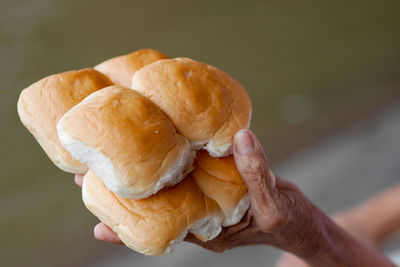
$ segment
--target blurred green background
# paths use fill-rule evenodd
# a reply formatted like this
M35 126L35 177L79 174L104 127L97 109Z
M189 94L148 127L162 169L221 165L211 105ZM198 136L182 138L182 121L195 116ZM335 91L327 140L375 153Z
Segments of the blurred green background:
M74 185L72 175L64 173L53 166L34 139L18 120L16 104L20 91L32 83L50 74L94 65L108 58L148 47L157 49L172 57L182 56L194 58L222 69L240 81L247 89L253 101L253 113L252 128L262 141L273 166L319 138L364 117L400 97L400 1L384 1L175 1L102 1L0 0L0 164L2 171L0 183L1 231L0 266L80 266L90 263L100 254L108 253L118 247L96 241L92 236L92 228L97 220L82 206L79 188Z

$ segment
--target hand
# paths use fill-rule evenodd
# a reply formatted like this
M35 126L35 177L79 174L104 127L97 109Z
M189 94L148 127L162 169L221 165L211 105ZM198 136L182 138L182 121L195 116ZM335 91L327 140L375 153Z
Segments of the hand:
M251 205L244 219L236 225L224 229L218 237L208 242L201 242L192 235L187 236L186 240L197 244L203 247L217 252L221 252L234 247L252 244L268 244L290 252L313 266L395 266L377 251L364 245L345 232L310 202L300 191L296 186L274 176L270 170L261 145L253 133L248 130L241 130L234 137L234 156L236 165L243 180L247 185L251 201ZM289 267L298 265L285 265Z
M296 186L274 176L270 170L261 145L254 134L248 130L241 130L234 137L234 156L237 168L248 188L251 201L251 206L243 220L236 225L223 229L218 237L208 242L203 242L197 239L192 235L188 235L185 240L195 243L203 247L217 252L221 252L234 247L253 244L266 244L271 245L306 256L313 254L318 247L320 237L321 223L318 217L319 211L300 191Z
M248 130L241 130L236 135L234 141L234 153L236 165L244 181L247 185L249 190L251 201L251 207L242 221L236 225L223 229L221 234L216 238L208 242L202 242L190 234L186 237L186 241L192 242L217 252L222 252L233 247L252 244L267 244L286 247L296 245L299 249L303 248L305 243L311 246L310 240L306 241L311 236L315 236L314 232L318 227L310 215L314 213L315 208L301 193L295 186L275 177L269 169L262 147L253 133ZM107 226L102 223L95 225L94 232L95 238L103 241L120 244L122 243L116 234ZM83 181L83 175L75 175L75 183L81 186ZM296 224L291 220L300 217L304 218L301 220L296 219ZM291 238L287 240L286 236Z
M248 187L251 199L251 207L242 221L236 225L223 229L222 233L212 241L206 242L201 242L192 235L188 235L186 240L200 245L206 248L219 252L237 246L252 244L266 243L273 245L286 242L281 237L280 231L285 233L291 236L290 241L291 244L297 243L300 247L304 240L309 232L311 233L315 227L312 222L307 219L301 224L297 224L298 229L309 229L309 231L298 231L292 228L287 229L291 223L286 219L296 217L293 213L301 213L307 210L307 214L313 213L314 208L303 196L295 186L278 179L269 171L267 162L260 144L253 133L248 130L241 130L235 137L234 154L237 167L241 175ZM95 225L94 232L95 238L101 240L108 242L121 244L122 243L116 234L108 227L102 223ZM75 175L75 183L82 187L83 175Z
M241 130L234 136L234 157L237 168L243 180L246 184L249 192L251 203L249 210L241 222L233 226L223 229L220 235L208 242L203 242L189 234L185 240L217 252L221 252L234 247L255 244L268 244L292 253L314 266L394 266L380 253L361 244L339 227L309 201L296 186L274 176L270 170L261 145L253 133L249 130ZM95 238L113 243L120 243L118 237L106 225L98 224L95 228ZM76 182L81 184L82 176L76 176Z

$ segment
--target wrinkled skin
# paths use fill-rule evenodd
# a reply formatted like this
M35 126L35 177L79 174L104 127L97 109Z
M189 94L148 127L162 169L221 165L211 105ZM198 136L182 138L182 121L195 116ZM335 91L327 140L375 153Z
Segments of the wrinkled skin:
M274 176L269 167L261 145L254 134L249 130L241 130L234 136L234 156L236 165L241 176L248 188L251 201L251 206L242 220L238 224L223 229L219 236L209 242L203 242L189 234L185 240L199 245L207 249L217 252L221 252L239 246L260 244L271 245L292 253L315 266L378 266L394 266L376 251L371 251L342 230L308 200L295 185ZM101 222L94 229L95 238L108 242L121 244L119 237ZM76 183L81 185L83 176L78 174L75 178ZM351 246L352 250L348 252L340 247ZM364 259L368 255L364 264L357 258ZM349 261L358 262L361 264L349 264ZM339 244L338 248L331 244Z
M372 247L373 248L378 249L379 247L377 241L370 236L369 232L362 228L366 221L358 221L358 219L352 211L348 211L346 212L342 212L333 216L332 218L335 223L340 226L347 231L353 236L362 242L362 243ZM310 265L305 262L300 258L290 253L284 252L280 258L276 266L277 267L288 267L292 266L301 267L310 267Z
M378 250L382 247L386 240L394 237L400 235L400 207L398 204L400 201L400 184L397 184L362 202L351 208L334 215L332 217L335 222L362 243L373 248ZM289 253L283 253L283 254L278 263L277 267L284 267L291 266L306 267L310 266L299 258Z

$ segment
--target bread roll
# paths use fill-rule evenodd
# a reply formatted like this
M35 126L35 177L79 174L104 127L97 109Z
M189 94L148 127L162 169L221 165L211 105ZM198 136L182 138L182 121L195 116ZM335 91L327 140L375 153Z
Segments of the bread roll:
M146 255L163 255L171 253L174 247L182 241L189 230L199 239L205 241L212 239L218 235L221 229L222 214L217 204L202 193L190 176L174 187L164 189L155 195L145 199L139 200L124 199L114 194L105 187L103 182L90 170L84 178L82 190L83 201L88 209L104 223L110 227L128 247Z
M232 143L233 135L240 129L249 127L251 114L251 103L247 92L238 82L222 71L211 66L186 58L160 60L144 67L135 73L132 80L132 89L136 90L150 99L168 115L180 133L189 139L195 147L199 148L203 147L214 157L226 156L232 153Z
M86 69L71 71L53 75L46 77L24 89L20 95L18 102L18 111L21 121L25 126L33 135L56 166L65 171L73 173L83 173L87 171L87 167L75 159L64 149L59 140L56 129L56 125L59 119L70 109L91 93L107 86L111 85L110 80L102 74L91 68Z
M224 214L224 218L222 224L225 227L233 225L240 221L250 206L250 201L247 188L240 176L236 167L233 156L221 158L216 158L212 157L205 151L200 151L197 156L194 170L191 174L199 187L207 196L216 201L221 208Z
M136 91L115 85L103 89L92 94L65 114L60 120L57 126L59 137L64 147L77 159L86 165L103 180L108 189L122 197L138 199L147 197L157 192L164 187L180 182L191 169L195 154L188 140L181 135L177 133L172 123L164 113L148 99Z
M156 50L152 49L142 49L129 54L112 58L101 63L94 68L111 79L113 83L127 87L131 86L132 77L135 72L144 66L154 62L160 59L164 59L168 57L162 53Z

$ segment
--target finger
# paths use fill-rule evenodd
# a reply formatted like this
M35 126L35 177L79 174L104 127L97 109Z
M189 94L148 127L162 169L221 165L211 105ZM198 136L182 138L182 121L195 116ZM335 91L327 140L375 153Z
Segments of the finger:
M274 204L274 198L277 193L275 188L276 182L276 178L269 169L267 161L261 145L254 134L250 130L242 129L234 136L234 159L239 172L248 189L250 196L252 206L258 214L260 212L269 213Z
M219 236L209 241L205 242L204 242L196 238L192 233L188 233L184 240L198 245L206 249L216 252L220 253L228 249L228 243L222 238L223 234L222 232Z
M102 223L99 223L95 226L94 231L94 235L96 239L107 242L117 244L123 244L123 243L119 238L116 233L113 232L109 227Z
M189 232L184 239L184 241L190 242L193 243L200 245L204 245L202 244L206 243L196 238L193 234Z
M82 187L84 174L76 174L74 178L74 182L80 187Z
M247 210L246 214L243 217L240 222L236 224L229 227L225 228L227 236L228 235L232 235L249 228L253 220L253 216L251 210Z

